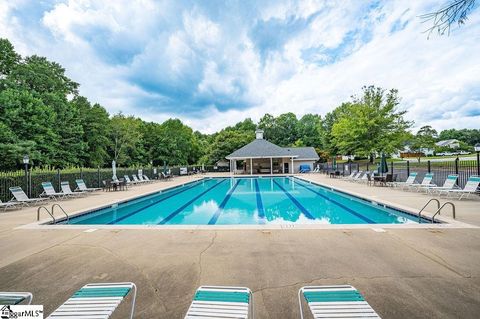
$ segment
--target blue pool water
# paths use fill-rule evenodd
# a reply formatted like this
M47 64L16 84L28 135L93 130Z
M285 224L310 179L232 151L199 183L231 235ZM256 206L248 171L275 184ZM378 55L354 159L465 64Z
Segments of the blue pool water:
M396 210L373 204L368 201L322 187L294 177L270 177L246 178L211 178L205 179L115 205L72 218L68 224L164 225L227 225L286 224L290 223L301 224L387 224L418 223L417 217Z

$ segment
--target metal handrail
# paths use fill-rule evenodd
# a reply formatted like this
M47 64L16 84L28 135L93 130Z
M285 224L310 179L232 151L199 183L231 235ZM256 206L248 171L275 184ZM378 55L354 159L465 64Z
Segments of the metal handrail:
M442 209L448 204L452 207L452 211L453 219L456 219L456 208L454 204L455 203L450 202L446 202L440 207L439 207L432 217L432 223L434 223L434 219L436 215L439 215Z
M40 206L37 210L37 221L41 220L40 219L40 212L42 208L52 217L54 225L56 222L56 220L52 213L44 206Z
M52 205L51 210L52 214L54 214L54 209L55 207L59 207L61 210L65 215L67 219L66 218L67 222L68 225L69 221L69 217L68 215L63 208L63 207L56 203Z
M421 214L424 210L430 203L430 202L435 201L437 202L437 212L440 208L441 204L439 200L435 198L431 198L423 207L418 213L418 221L420 224L421 220Z

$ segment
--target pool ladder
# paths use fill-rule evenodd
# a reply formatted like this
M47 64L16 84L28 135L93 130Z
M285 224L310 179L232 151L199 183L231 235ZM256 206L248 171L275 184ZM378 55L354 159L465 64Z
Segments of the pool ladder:
M68 225L69 221L69 216L65 211L61 205L60 207L60 205L56 203L51 206L51 210L44 206L40 206L37 210L37 221L41 220L40 219L40 212L43 210L48 213L48 214L52 219L54 224L56 223L56 219L54 216L54 211L55 207L58 207L63 213L66 217L66 222Z
M439 215L443 208L447 205L451 206L452 210L453 219L457 218L456 217L456 209L455 204L449 201L445 202L442 206L439 200L435 198L431 198L423 207L418 213L418 221L420 224L421 220L421 214L429 204L434 200L437 204L437 209L433 215L431 219L431 223L434 223L434 220L437 215Z

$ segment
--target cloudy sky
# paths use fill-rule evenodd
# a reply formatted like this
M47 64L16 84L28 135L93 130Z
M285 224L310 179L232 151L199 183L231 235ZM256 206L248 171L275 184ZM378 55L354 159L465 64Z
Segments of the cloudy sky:
M453 128L480 128L480 11L478 7L472 12L465 26L453 28L449 37L432 36L429 40L423 31L428 27L417 16L432 11L450 0L328 1L285 1L281 0L195 1L118 0L114 1L79 0L50 1L0 0L0 37L7 37L22 55L39 54L62 64L71 78L81 84L80 93L107 108L111 113L120 111L148 120L160 122L170 117L178 117L194 128L206 132L211 132L249 117L258 120L265 112L276 115L286 112L324 114L352 95L360 93L362 85L372 85L398 89L402 98L401 108L408 110L408 118L416 121L416 127L429 124L438 129Z

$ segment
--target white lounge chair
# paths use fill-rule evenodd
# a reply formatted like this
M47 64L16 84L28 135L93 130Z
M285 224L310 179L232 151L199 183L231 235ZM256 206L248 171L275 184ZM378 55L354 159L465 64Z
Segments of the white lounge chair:
M155 182L155 180L151 180L147 175L142 175L144 180L148 182L152 182L151 183Z
M123 283L95 283L87 284L79 290L47 318L55 319L74 318L109 318L115 310L131 291L133 295L131 310L129 318L132 319L134 314L136 294L136 287L134 283L128 282Z
M91 192L98 191L102 189L103 188L88 188L85 183L83 179L77 179L76 182L77 186L76 191Z
M66 196L66 194L62 193L58 193L54 188L51 182L42 182L42 187L44 190L42 194L40 194L40 197L47 197L52 199L57 200L57 198L65 198Z
M137 177L135 174L132 174L132 179L133 177L134 182L141 184L143 184L146 182L142 180L141 180L138 178Z
M33 298L33 297L32 293L28 292L0 292L0 305L18 305L24 303L22 304L30 305Z
M167 179L172 179L173 177L174 176L169 173L167 175L165 172L161 172L162 179L166 180Z
M8 208L13 208L17 206L18 206L19 203L17 202L11 202L13 201L6 202L2 202L0 199L0 208L3 208L5 212Z
M462 189L461 189L440 190L438 195L446 194L447 197L450 197L450 195L456 195L458 196L458 200L460 200L465 197L465 198L469 198L471 194L480 194L480 192L478 189L480 182L480 176L470 176L466 183L464 188Z
M361 176L362 176L363 172L364 171L359 171L350 179L349 180L349 181L354 182L355 182L359 181Z
M61 184L62 192L67 196L74 196L72 197L82 196L88 193L89 192L79 191L73 192L71 189L68 181L62 181Z
M371 172L370 171L366 171L363 175L362 177L357 180L360 183L369 183L369 175L371 175Z
M9 202L16 202L29 206L29 204L33 203L34 204L41 202L43 202L47 200L47 198L29 198L22 189L21 187L10 187L9 189L13 195L15 197Z
M145 175L140 175L138 176L140 180L146 183L149 183L154 182L152 181Z
M435 174L431 173L426 173L421 183L414 183L407 186L408 190L415 190L420 191L422 187L435 186L436 186L433 182L432 184L433 175Z
M417 174L416 172L411 172L413 173L410 173L406 181L404 182L395 182L393 185L397 187L401 187L402 191L405 187L409 187L411 185L415 183L415 181Z
M353 286L347 285L334 285L332 286L308 286L300 288L298 295L301 318L303 318L302 298L306 301L313 316L313 318L380 318L380 317L357 290Z
M350 175L346 176L345 176L341 179L349 180L347 179L352 179L357 173L357 171L355 170L351 172Z
M202 286L197 289L197 291L185 317L185 319L229 318L240 318L245 319L250 318L254 319L253 308L253 298L251 290L245 287L208 286Z
M459 189L458 185L456 183L459 175L453 174L449 175L448 175L442 186L433 185L433 184L425 186L420 186L420 189L425 189L426 193L430 193L432 194L438 191L443 190Z
M129 185L134 185L139 183L135 181L132 181L128 175L124 175L124 178L128 186Z

